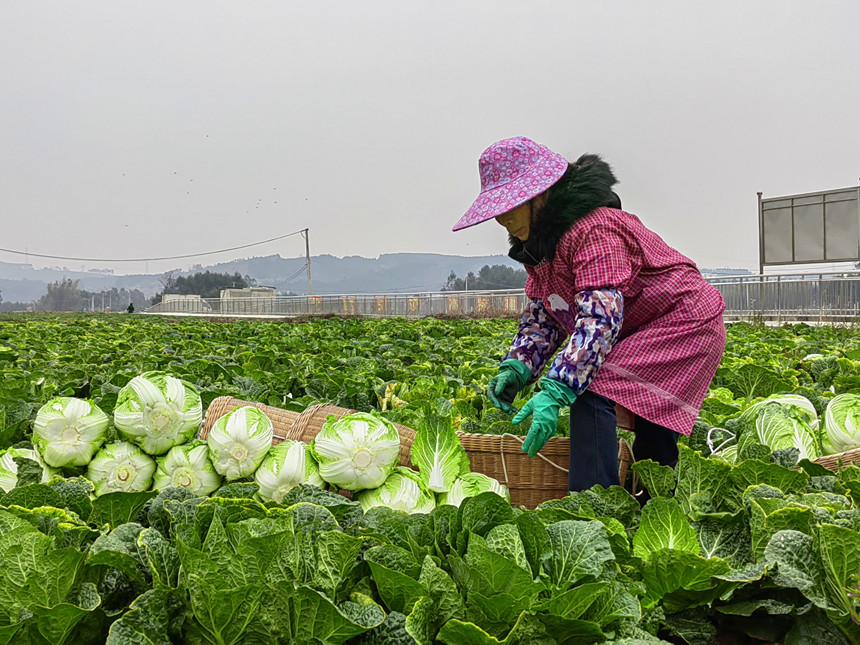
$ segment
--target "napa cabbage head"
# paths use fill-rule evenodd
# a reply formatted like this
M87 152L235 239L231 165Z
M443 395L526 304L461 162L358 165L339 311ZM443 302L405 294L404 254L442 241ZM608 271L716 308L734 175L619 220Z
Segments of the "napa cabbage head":
M824 431L822 435L823 454L835 454L858 448L860 448L860 394L852 393L846 393L837 396L830 400L824 413Z
M374 507L381 506L408 513L430 513L436 506L434 495L427 489L418 473L406 467L395 467L392 472L379 487L359 491L353 496L365 512Z
M33 442L36 449L47 464L52 467L86 466L106 440L106 431L109 425L109 417L100 408L90 401L73 397L55 397L42 406L38 411L33 425Z
M440 495L438 501L440 505L450 505L459 507L466 498L473 497L485 492L492 492L510 501L510 493L506 486L496 480L482 473L474 472L462 474L454 483L450 492Z
M399 457L400 439L397 429L390 421L367 413L355 412L339 418L329 416L311 444L311 451L319 466L322 479L345 490L356 491L380 486L396 466Z
M733 444L718 452L713 453L712 457L721 459L731 464L736 464L738 459L738 444Z
M114 424L124 439L138 445L149 455L163 455L174 446L190 441L198 431L202 418L202 402L195 388L188 382L159 371L150 371L135 377L118 393L114 414Z
M251 476L263 461L271 445L274 434L273 423L265 413L253 406L237 406L232 411L216 420L207 438L211 460L216 471L229 481Z
M281 503L285 495L295 487L301 484L307 484L322 488L326 485L319 473L319 469L306 444L300 441L286 440L270 449L264 460L254 474L254 479L259 487L259 495L263 500Z
M14 459L27 459L32 461L39 465L42 470L41 483L47 483L53 478L59 475L59 469L53 468L47 465L35 450L29 449L16 448L12 447L3 452L0 456L0 487L4 492L8 492L17 486L18 482L18 464Z
M171 448L164 456L157 458L157 467L153 481L153 489L160 490L170 487L177 487L186 488L197 496L208 496L222 485L222 476L216 472L209 458L209 449L207 443L202 441L193 441Z
M152 483L153 475L156 469L156 463L154 459L142 451L140 447L129 442L121 441L105 445L94 457L88 465L86 476L94 485L96 496L114 492L140 492L148 490Z
M743 452L744 446L756 442L768 447L772 451L788 448L797 448L800 454L799 459L815 459L821 456L820 440L818 436L818 417L814 405L804 396L792 394L781 394L771 396L755 403L745 410L738 419L738 425L740 436L738 441L739 451Z

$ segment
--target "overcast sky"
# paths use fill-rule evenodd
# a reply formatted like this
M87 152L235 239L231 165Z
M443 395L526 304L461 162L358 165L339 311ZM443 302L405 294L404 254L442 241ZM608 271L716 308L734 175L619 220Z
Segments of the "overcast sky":
M89 258L146 258L201 253L252 243L309 228L311 254L375 256L399 251L482 256L507 252L506 232L491 222L453 234L451 227L478 193L477 157L492 141L524 134L572 159L584 152L598 152L615 167L624 207L702 267L758 267L756 191L767 197L858 185L860 174L860 51L857 47L860 1L664 1L360 1L80 1L0 0L0 205L3 221L0 248L27 251L34 266L111 267L119 273L163 270L257 255L303 256L304 242L300 235L234 252L170 262L118 263L39 259L32 253ZM0 261L23 262L26 257L0 251Z

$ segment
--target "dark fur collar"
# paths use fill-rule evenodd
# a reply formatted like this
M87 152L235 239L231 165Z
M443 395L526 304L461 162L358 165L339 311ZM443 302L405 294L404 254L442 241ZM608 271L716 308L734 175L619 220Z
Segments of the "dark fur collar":
M617 181L609 165L597 155L586 154L570 165L568 171L549 191L549 197L544 207L535 213L535 221L531 228L528 240L524 243L513 236L509 236L510 247L509 256L526 265L535 266L545 261L552 261L558 242L575 222L601 206L621 208L619 197L612 191L612 187Z

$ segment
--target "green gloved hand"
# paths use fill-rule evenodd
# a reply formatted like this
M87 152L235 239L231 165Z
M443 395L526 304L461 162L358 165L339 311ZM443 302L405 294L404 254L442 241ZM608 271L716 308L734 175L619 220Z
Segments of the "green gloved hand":
M523 452L527 452L530 457L534 457L545 445L549 439L556 433L561 406L570 406L576 399L577 395L573 390L559 381L543 377L540 382L541 390L533 396L513 419L512 423L516 425L532 415L532 421L530 429L522 446Z
M488 386L487 394L493 405L498 409L509 414L516 412L516 408L512 404L517 394L528 382L531 377L531 372L525 364L515 359L508 359L501 363L498 374L491 379Z

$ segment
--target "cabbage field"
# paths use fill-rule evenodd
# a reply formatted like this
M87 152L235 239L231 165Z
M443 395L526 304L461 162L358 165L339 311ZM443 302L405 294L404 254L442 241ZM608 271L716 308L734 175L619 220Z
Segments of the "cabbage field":
M643 507L624 487L596 488L526 509L509 504L504 486L470 471L454 431L524 434L483 397L516 328L517 320L312 319L304 321L165 319L152 316L29 314L0 318L0 645L7 643L420 643L480 644L631 643L857 643L860 631L860 467L847 463L834 472L815 460L860 447L860 335L846 327L729 325L727 351L692 435L683 441L675 470L646 461L635 464L626 487L645 485L652 497ZM224 394L298 412L323 401L363 413L327 422L312 445L288 441L271 448L271 422L255 408L238 408L218 421L204 442L195 436L210 401ZM411 469L394 467L399 441L389 421L418 429ZM514 405L521 406L535 386L529 386Z

